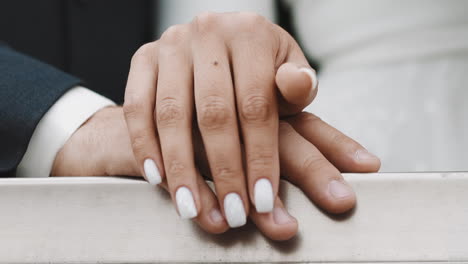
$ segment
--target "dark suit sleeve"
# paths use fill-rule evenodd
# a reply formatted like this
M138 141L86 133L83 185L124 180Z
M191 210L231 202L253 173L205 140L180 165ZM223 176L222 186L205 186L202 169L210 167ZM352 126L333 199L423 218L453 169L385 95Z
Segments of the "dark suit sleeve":
M80 80L48 65L10 49L5 43L0 42L0 177L11 177L15 175L15 171L25 152L35 128L42 117L48 110L66 91L80 83Z

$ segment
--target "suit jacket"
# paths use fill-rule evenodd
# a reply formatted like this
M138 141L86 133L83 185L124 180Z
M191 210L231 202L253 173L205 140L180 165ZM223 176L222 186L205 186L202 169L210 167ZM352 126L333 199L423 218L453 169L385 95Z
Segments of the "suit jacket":
M126 1L104 0L99 1L73 0L52 0L30 1L4 0L0 2L0 41L0 78L0 177L14 176L16 168L23 156L36 126L48 109L69 89L81 83L118 103L123 101L124 90L131 57L137 48L147 42L151 41L153 21L152 14L155 8L152 1Z
M80 83L79 79L56 69L39 61L21 54L11 49L4 45L0 47L0 144L0 176L13 176L15 169L21 160L27 148L29 141L36 126L42 117L48 110L60 97L64 93L70 88Z

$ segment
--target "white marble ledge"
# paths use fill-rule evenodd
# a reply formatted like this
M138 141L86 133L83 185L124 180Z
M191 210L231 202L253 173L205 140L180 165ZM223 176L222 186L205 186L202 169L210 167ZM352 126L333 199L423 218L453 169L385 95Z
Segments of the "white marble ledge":
M468 173L400 173L396 174L349 174L345 176L358 193L358 206L350 215L343 217L331 217L318 210L297 188L287 183L282 182L281 193L291 213L297 217L300 223L299 235L289 242L273 242L263 237L252 224L217 236L206 234L189 221L180 220L166 194L142 181L123 178L80 178L16 179L0 179L0 263L143 263L190 262L199 263L216 262L311 263L315 262L338 263L386 263L443 262L468 263Z

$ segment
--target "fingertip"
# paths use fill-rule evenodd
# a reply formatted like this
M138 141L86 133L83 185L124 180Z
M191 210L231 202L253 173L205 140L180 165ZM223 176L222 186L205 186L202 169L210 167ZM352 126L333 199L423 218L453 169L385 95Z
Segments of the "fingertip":
M312 68L306 67L302 67L298 69L300 72L305 73L305 75L309 78L306 78L302 81L305 83L309 84L309 86L312 91L317 89L318 87L318 78L316 72ZM304 75L301 76L304 77Z
M189 188L185 186L180 186L182 187L178 187L175 193L176 203L179 214L182 219L190 219L194 218L198 216L200 211L199 206L196 206L194 196L192 192Z
M229 230L229 227L225 219L219 209L219 208L215 207L205 211L204 211L200 214L196 220L196 221L202 229L209 233L214 234L221 234Z
M378 172L381 166L381 161L379 157L365 149L360 149L355 152L355 159L367 169L367 172Z
M283 241L288 240L295 236L298 231L298 220L288 213L279 199L277 197L273 211L269 213L262 213L252 212L251 217L261 232L267 237L273 240L279 241Z
M225 232L230 229L229 228L229 227L226 220L223 216L221 212L218 208L213 208L209 213L209 217L212 224L212 233L216 234L220 234Z
M210 228L209 230L205 229L209 233L217 235L222 234L229 230L230 229L228 225L226 224L224 224L222 225L219 224L217 225L210 226Z
M232 192L225 195L223 203L224 207L224 212L228 225L232 228L237 228L245 225L247 220L247 216L246 212L249 212L249 209L246 209L245 203L246 199L242 199L240 195L234 192Z
M220 209L216 196L200 174L198 174L198 184L200 192L200 202L204 205L200 209L198 216L195 221L202 229L209 233L214 234L220 234L226 232L229 228L227 222Z
M254 202L256 210L259 213L263 213L272 212L274 207L274 198L276 195L274 194L272 185L269 179L263 178L257 180L254 186Z
M316 74L314 70L308 67L300 67L293 63L288 62L280 66L278 69L275 80L278 87L282 95L288 103L296 105L305 105L311 102L315 96L317 91L318 84L318 80Z
M200 218L196 220L197 223L199 227L205 231L205 232L216 235L225 233L228 229L229 231L229 227L225 221L223 222L225 223L213 223L209 220L203 219L204 220L200 219L204 216L199 216Z
M297 234L298 228L298 222L296 218L289 214L285 208L283 207L275 207L272 214L273 214L273 219L275 223L278 227L279 229L283 229L282 232L277 232L279 233L274 234L274 240L283 241L288 240L295 236Z
M355 207L356 203L356 195L354 191L349 184L342 180L331 180L328 184L327 191L327 195L329 198L324 201L322 205L323 209L330 213L337 214L345 213Z
M337 215L342 214L343 214L352 210L356 205L356 200L355 196L353 197L343 201L336 202L332 205L327 207L328 208L324 208L326 212Z
M337 166L341 172L356 173L371 173L378 172L381 166L381 162L379 158L365 149L359 146L358 150L347 153L347 155L343 155L341 159L337 162Z
M285 241L290 239L296 236L299 226L297 219L288 213L287 209L280 207L275 207L272 213L270 213L271 217L273 220L271 227L263 229L263 231L266 236L273 240L280 241Z
M148 158L144 161L143 165L144 175L147 181L152 185L157 185L161 183L162 181L162 177L159 169L153 159Z

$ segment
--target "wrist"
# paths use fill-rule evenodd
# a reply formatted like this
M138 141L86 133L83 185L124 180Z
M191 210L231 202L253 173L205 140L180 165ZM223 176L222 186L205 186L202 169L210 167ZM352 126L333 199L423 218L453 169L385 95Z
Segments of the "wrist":
M138 175L138 170L136 168L122 109L121 107L107 107L98 111L85 122L69 139L60 150L56 156L51 174L53 176L95 176L118 175Z

